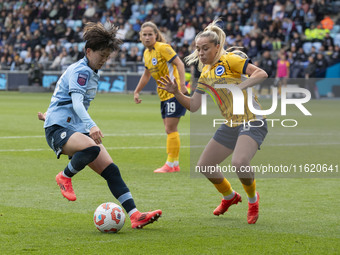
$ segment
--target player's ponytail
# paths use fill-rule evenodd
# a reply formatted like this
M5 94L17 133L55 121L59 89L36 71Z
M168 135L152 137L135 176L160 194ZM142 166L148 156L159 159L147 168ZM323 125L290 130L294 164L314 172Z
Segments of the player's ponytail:
M150 21L143 23L141 27L141 32L143 28L147 27L151 27L156 35L156 40L157 42L161 42L166 43L166 40L162 33L158 28L157 25ZM141 37L141 33L140 31L140 35Z
M217 62L226 52L224 49L224 45L226 40L226 36L224 32L217 24L220 20L221 19L216 19L206 27L203 32L200 32L195 38L195 43L199 38L204 37L208 37L212 43L216 45L220 44L220 46L216 55L213 61L213 64ZM201 72L203 65L199 60L198 55L196 48L195 51L184 59L187 65L195 64L198 60L199 61L198 68Z

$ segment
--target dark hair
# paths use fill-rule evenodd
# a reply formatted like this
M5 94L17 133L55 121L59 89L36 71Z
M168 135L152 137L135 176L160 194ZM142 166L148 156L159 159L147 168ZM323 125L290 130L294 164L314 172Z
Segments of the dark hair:
M105 28L102 23L87 22L84 28L83 34L83 38L86 42L85 47L85 51L88 47L94 51L102 50L107 49L112 49L110 50L115 51L119 50L120 46L123 42L120 39L116 38L116 36L118 28L112 24L107 24Z

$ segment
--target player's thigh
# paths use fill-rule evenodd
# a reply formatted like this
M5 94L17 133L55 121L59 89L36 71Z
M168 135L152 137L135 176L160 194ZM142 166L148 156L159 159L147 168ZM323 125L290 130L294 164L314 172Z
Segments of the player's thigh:
M100 144L100 152L98 156L94 161L89 164L89 167L95 171L96 173L101 174L106 167L110 165L113 161L111 157L104 146L105 145Z
M202 169L201 173L213 183L220 183L223 181L224 177L222 173L218 171L217 167L216 166L222 162L224 160L230 155L233 153L233 150L222 145L212 138L207 144L198 161L197 166ZM209 167L214 170L212 171L206 171L208 170L204 167Z
M197 165L202 166L210 166L214 165L219 164L224 160L230 155L234 152L230 149L219 143L214 139L212 138L208 143L206 146L199 159Z
M232 164L236 166L247 165L249 165L252 158L253 158L257 151L259 146L257 142L251 137L247 135L240 135L237 140L236 144L232 158Z
M250 163L252 159L255 155L258 149L258 145L256 141L251 137L247 135L240 135L237 142L235 148L232 158L232 165L236 167L237 172L236 172L239 178L243 184L247 185L251 185L255 176L250 165Z
M164 121L165 129L167 134L174 133L172 132L177 132L177 127L180 120L180 118L178 117L174 117L176 118L170 117L172 118L165 118Z
M85 149L92 146L95 146L96 144L93 139L86 135L79 132L76 132L70 136L68 140L63 147L63 149L62 153L71 156L77 152Z

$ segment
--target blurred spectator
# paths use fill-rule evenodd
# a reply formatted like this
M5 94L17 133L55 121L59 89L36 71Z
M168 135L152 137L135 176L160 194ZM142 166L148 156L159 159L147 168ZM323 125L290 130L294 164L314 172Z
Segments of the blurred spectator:
M287 85L287 79L288 79L290 75L290 71L289 66L290 68L290 63L286 59L286 55L283 53L282 52L279 56L279 58L276 65L277 68L276 73L277 83L279 94L281 93L281 87L282 85L286 87Z
M328 65L327 61L324 56L320 51L317 55L316 62L316 76L320 78L325 77L325 71Z
M74 32L73 28L69 27L66 28L65 37L68 42L73 42L71 43L75 42L75 38L74 34L75 36L75 30Z
M334 23L332 19L328 16L324 16L326 17L321 21L322 27L324 29L332 30L333 28Z
M89 2L87 7L84 13L84 16L90 19L95 15L96 11L96 3L91 1L92 2Z
M309 78L314 77L315 77L316 71L317 66L316 65L313 57L309 55L308 60L308 65L304 71L305 84L305 88L309 90L311 93L312 98L316 98L315 89L315 83L312 81L314 80Z
M28 79L30 87L31 86L42 86L42 79L43 77L42 66L40 66L38 62L34 61L33 61L30 66L28 74Z
M83 51L79 51L79 48L77 44L75 44L74 46L73 44L73 48L72 46L69 51L69 55L71 56L72 60L72 62L76 62L84 57L85 55Z
M55 35L57 39L59 39L65 37L66 29L66 24L64 22L64 18L61 16L60 16L58 21L55 27L54 32Z
M330 46L333 48L334 46L334 41L332 37L331 38L330 33L326 33L325 38L323 40L322 44L327 51Z
M274 60L271 58L270 51L267 50L263 52L261 59L259 63L259 67L263 69L268 75L268 79L261 83L259 89L259 93L260 95L263 88L268 88L266 89L270 90L270 86L273 85L273 81L275 77L276 71L275 73L276 67Z
M248 57L251 59L257 57L257 56L259 52L257 45L255 40L251 40L250 42L250 46L248 52Z
M312 45L311 50L308 56L310 56L314 59L316 59L317 53L317 51L314 45L313 47Z

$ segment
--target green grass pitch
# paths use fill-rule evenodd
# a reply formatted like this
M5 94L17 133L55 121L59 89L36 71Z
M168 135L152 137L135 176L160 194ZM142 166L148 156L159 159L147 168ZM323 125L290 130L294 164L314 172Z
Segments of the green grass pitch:
M93 225L93 214L98 205L108 201L117 202L110 193L105 181L87 167L72 180L78 201L70 202L63 198L55 181L55 175L64 168L68 161L65 155L58 161L44 139L43 123L37 120L36 113L47 109L52 94L21 94L17 92L0 92L0 254L340 254L340 182L338 178L257 178L257 186L261 196L259 221L254 225L248 225L246 221L247 206L246 195L238 179L233 176L227 175L232 185L243 197L243 203L232 207L224 216L216 217L211 213L220 202L220 195L206 179L190 177L190 114L182 118L179 127L182 147L180 152L181 172L172 174L154 174L153 170L162 165L166 158L166 138L159 110L158 96L142 95L142 105L135 105L132 95L99 94L91 105L90 114L105 135L104 143L121 172L133 195L140 211L163 209L163 215L157 222L140 230L131 230L129 219L119 234L102 234ZM305 105L312 113L313 117L305 117L295 107L288 107L288 118L296 118L300 122L297 128L272 127L262 147L254 159L252 164L291 164L320 163L340 165L339 100L314 100ZM262 104L268 109L270 102L266 101ZM281 118L278 111L272 117Z

